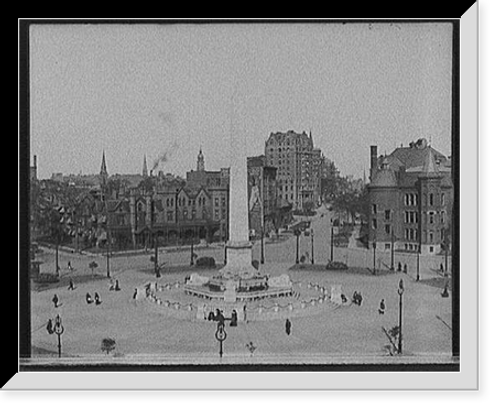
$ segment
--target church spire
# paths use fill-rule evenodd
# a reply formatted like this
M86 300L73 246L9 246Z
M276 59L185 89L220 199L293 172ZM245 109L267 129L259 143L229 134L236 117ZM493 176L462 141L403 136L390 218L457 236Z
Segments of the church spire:
M197 160L197 171L203 171L205 170L204 157L201 146L200 145L200 149Z
M142 173L143 177L147 177L148 176L148 172L147 163L146 155L144 155L143 164L143 168Z
M105 183L107 179L108 175L106 164L105 154L104 150L103 150L101 166L100 172L100 176L103 184L104 183Z

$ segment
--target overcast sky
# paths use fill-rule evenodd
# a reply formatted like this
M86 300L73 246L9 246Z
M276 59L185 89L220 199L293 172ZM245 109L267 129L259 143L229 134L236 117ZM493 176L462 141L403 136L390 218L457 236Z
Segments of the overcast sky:
M315 146L336 163L342 174L362 177L369 164L369 146L376 144L381 154L421 137L431 138L433 147L447 155L451 154L451 23L331 24L310 24L102 25L33 25L30 29L30 83L31 155L38 155L38 177L47 179L53 172L90 174L99 172L102 154L105 149L108 173L141 173L144 154L150 169L163 154L159 169L183 176L187 170L196 168L196 157L201 145L205 156L206 169L213 170L231 165L231 138L249 155L263 154L265 141L271 132L292 130L312 132Z

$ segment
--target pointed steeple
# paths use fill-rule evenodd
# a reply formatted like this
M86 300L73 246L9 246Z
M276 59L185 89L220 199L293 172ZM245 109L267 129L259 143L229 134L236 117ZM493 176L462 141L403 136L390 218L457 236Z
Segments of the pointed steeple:
M197 171L204 171L205 169L204 159L204 155L203 155L201 146L200 145L200 149L197 160Z
M143 177L147 177L148 176L148 172L147 163L146 155L144 155L143 164L143 168L142 173Z
M100 176L103 183L105 183L107 179L108 175L106 164L105 154L104 150L103 150L101 166L100 172Z
M428 174L435 174L439 172L438 168L435 161L434 155L430 146L426 148L427 152L424 162L423 169L422 168L423 173Z

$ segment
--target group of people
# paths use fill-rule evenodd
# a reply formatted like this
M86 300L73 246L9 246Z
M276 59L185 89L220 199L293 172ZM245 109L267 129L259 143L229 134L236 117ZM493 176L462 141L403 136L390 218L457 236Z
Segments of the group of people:
M399 272L404 271L402 272L407 273L408 269L407 268L407 264L402 265L401 262L398 262L397 271Z
M237 326L237 314L236 310L233 310L230 318L225 318L221 310L216 308L216 312L210 311L208 315L208 319L209 321L213 321L218 323L224 325L226 320L229 320L230 322L229 326L233 327Z
M92 296L88 291L86 295L86 300L87 304L89 304L96 303L94 304L99 305L103 302L102 301L98 293L96 291L93 299Z
M117 278L115 281L116 282L112 282L109 289L111 291L120 291L121 289L119 285L119 282Z

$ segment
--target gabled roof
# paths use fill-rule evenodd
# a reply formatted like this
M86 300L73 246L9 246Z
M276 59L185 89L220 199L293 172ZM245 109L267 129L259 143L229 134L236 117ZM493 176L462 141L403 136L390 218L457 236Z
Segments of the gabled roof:
M423 171L423 167L426 163L429 167L433 167L429 162L433 162L435 167L435 172L439 172L437 162L444 165L448 163L447 157L440 152L430 146L427 146L423 148L412 146L414 147L401 147L396 149L389 155L385 157L390 165L390 168L397 169L400 167L404 167L406 171L410 172L413 171Z
M380 169L376 171L370 184L371 187L397 187L398 185L396 175L394 171L387 168L383 168L385 169Z

